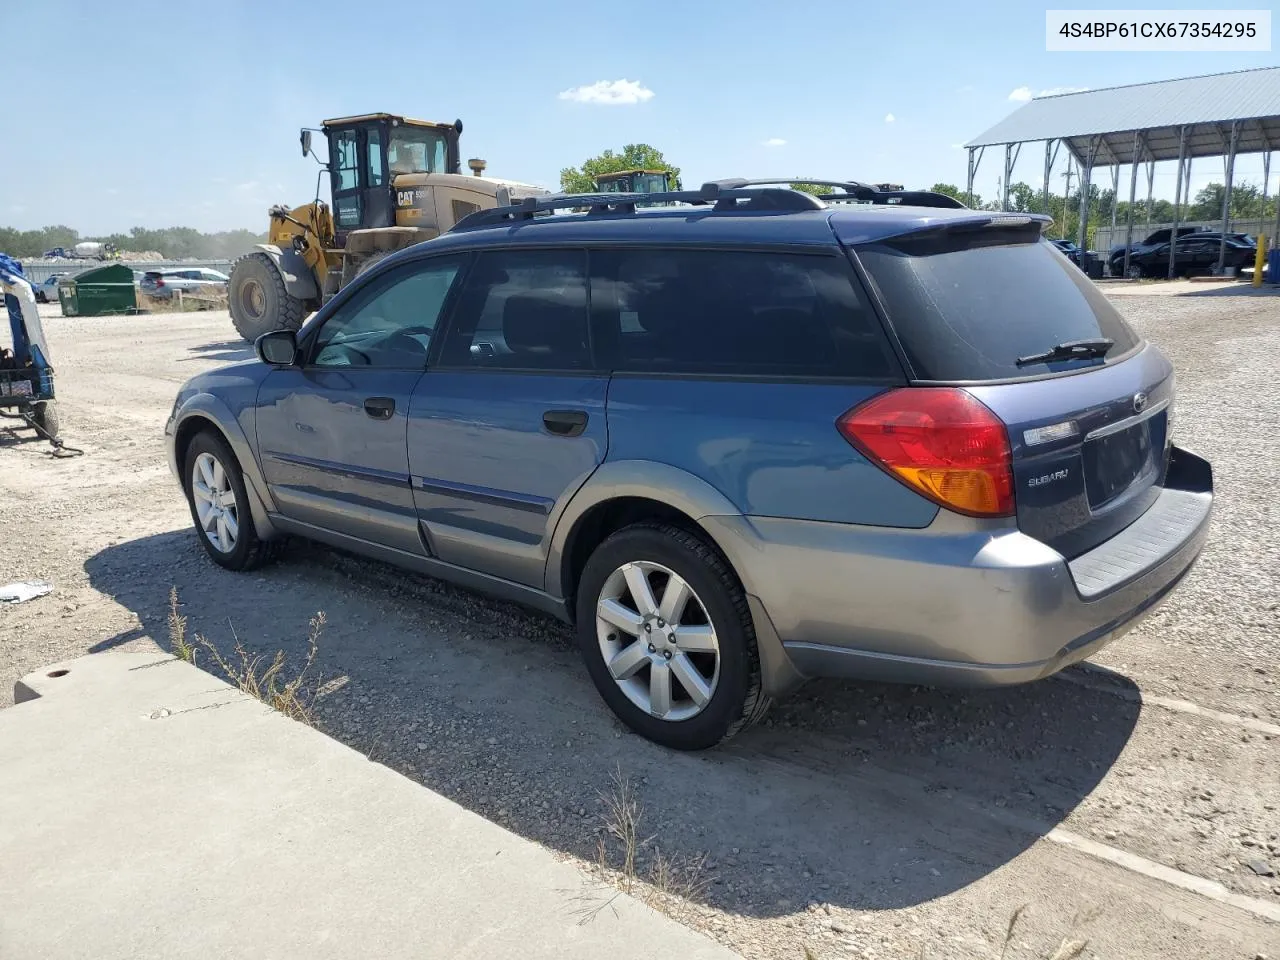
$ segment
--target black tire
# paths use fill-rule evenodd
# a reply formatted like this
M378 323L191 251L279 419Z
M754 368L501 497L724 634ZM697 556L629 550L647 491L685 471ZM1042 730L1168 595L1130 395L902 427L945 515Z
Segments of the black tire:
M232 266L228 294L228 305L234 327L247 342L254 343L263 333L283 329L298 330L308 313L306 302L288 293L283 279L274 263L266 253L256 252L240 257Z
M727 740L763 717L772 703L763 691L760 664L753 624L743 590L736 575L720 553L695 533L667 524L641 523L620 530L601 543L589 558L578 584L576 605L578 641L586 666L603 700L625 725L645 738L671 748L690 751L710 748ZM622 564L638 561L657 562L685 579L701 601L720 641L720 674L710 700L701 711L688 719L677 721L663 720L636 706L619 687L608 670L597 634L596 605L607 580Z
M228 570L245 571L255 569L274 559L278 554L282 542L260 540L254 525L242 472L237 458L223 437L210 431L201 431L190 442L184 458L183 488L186 494L197 537L213 561ZM202 528L193 490L193 477L197 459L203 453L211 454L225 470L236 500L235 508L238 531L233 549L224 552L213 544Z
M37 424L44 433L40 434L47 439L52 439L58 436L60 424L56 402L52 400L36 402L32 407L31 414L33 422Z

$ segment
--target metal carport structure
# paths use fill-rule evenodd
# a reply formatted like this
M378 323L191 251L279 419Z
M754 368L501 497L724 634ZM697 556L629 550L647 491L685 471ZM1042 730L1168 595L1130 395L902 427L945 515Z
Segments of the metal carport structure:
M1265 203L1272 149L1280 148L1280 66L1048 96L1033 99L968 144L968 195L972 198L974 178L987 146L1003 146L1005 154L1001 206L1007 210L1011 174L1024 143L1045 142L1044 197L1047 212L1050 170L1062 145L1081 169L1078 247L1086 249L1090 181L1095 166L1110 166L1117 197L1120 166L1132 165L1125 248L1132 247L1133 214L1139 164L1146 165L1149 207L1156 162L1177 160L1174 231L1175 238L1185 194L1189 192L1191 159L1198 157L1223 157L1225 181L1222 214L1224 236L1220 244L1218 270L1224 266L1235 157L1247 153L1263 153ZM1174 276L1174 244L1170 245L1169 277ZM1124 267L1128 274L1130 252L1126 249ZM1276 224L1280 233L1280 210Z

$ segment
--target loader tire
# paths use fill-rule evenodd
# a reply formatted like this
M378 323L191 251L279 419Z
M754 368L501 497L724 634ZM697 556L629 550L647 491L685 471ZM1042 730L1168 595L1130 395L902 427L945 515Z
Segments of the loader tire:
M248 342L253 343L263 334L275 330L298 330L308 313L306 302L289 294L277 267L266 253L256 252L240 257L232 266L229 288L229 308L233 324L238 333Z

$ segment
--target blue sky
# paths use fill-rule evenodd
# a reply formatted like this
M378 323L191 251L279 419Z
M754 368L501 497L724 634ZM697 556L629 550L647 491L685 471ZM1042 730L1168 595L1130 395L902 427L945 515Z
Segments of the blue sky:
M317 167L297 150L297 130L333 116L381 110L440 121L464 120L463 155L485 157L490 174L556 187L560 168L629 142L650 142L683 169L686 184L727 175L834 176L917 185L965 180L966 154L959 146L1019 106L1012 92L1117 85L1277 64L1273 53L1047 53L1043 4L1011 0L892 3L814 2L793 5L699 0L621 4L481 0L475 3L248 2L103 4L62 0L10 0L5 19L6 45L0 68L8 103L32 124L30 137L8 136L0 157L0 224L28 228L63 222L89 235L143 226L191 225L202 229L265 228L267 206L276 202L301 203L313 197ZM1156 8L1261 8L1272 3L1163 0ZM600 83L626 103L604 103L560 94ZM1028 148L1014 178L1038 182L1042 152ZM1220 161L1199 160L1192 189L1222 174ZM977 188L991 195L1001 164L988 155ZM1237 177L1261 181L1261 159L1247 156L1237 162ZM1172 196L1172 164L1157 174L1157 194Z

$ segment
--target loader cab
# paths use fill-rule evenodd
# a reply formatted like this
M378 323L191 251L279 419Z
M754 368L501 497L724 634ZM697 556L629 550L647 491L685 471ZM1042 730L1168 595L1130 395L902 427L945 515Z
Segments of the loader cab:
M351 230L394 226L396 222L396 200L394 182L397 175L419 173L460 173L459 139L462 128L461 120L446 124L416 120L388 114L371 114L323 121L322 128L328 142L328 163L337 246L344 246L346 236ZM304 130L302 141L304 153L309 150L309 138Z
M630 170L598 175L595 179L597 192L636 193L657 193L668 192L674 189L669 172L657 170Z

